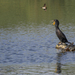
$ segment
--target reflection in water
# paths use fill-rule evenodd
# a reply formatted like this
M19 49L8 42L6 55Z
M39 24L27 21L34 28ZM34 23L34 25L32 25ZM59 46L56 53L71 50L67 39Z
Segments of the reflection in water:
M57 74L61 73L61 63L57 63L56 65L57 65L56 69L56 73L59 73Z
M61 53L57 53L57 58L56 69L56 73L61 73L61 55L62 57Z
M62 55L65 55L61 52L58 52L57 54L57 58L56 69L56 73L60 74L62 72L61 67L61 59Z

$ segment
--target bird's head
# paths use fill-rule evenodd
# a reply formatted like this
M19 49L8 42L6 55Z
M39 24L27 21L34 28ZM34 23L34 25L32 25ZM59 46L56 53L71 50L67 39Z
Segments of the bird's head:
M53 25L57 26L55 27L59 26L59 22L56 18L54 21L53 19Z

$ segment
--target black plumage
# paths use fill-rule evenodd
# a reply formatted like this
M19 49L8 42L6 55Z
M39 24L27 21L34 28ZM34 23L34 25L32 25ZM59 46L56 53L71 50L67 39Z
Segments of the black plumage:
M62 31L60 30L59 25L59 21L56 19L55 18L53 25L55 25L56 30L56 34L59 39L62 43L69 43L66 37Z

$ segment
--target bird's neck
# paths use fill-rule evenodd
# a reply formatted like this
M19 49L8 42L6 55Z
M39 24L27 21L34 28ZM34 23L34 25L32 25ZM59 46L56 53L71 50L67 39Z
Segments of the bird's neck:
M55 25L56 29L59 29L59 26L57 25Z
M55 26L58 30L59 28L59 24L55 23Z

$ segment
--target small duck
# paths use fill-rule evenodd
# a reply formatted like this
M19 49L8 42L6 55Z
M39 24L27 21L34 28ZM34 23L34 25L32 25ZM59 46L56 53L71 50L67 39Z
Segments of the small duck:
M41 8L46 11L47 9L46 4L45 3L43 7Z

